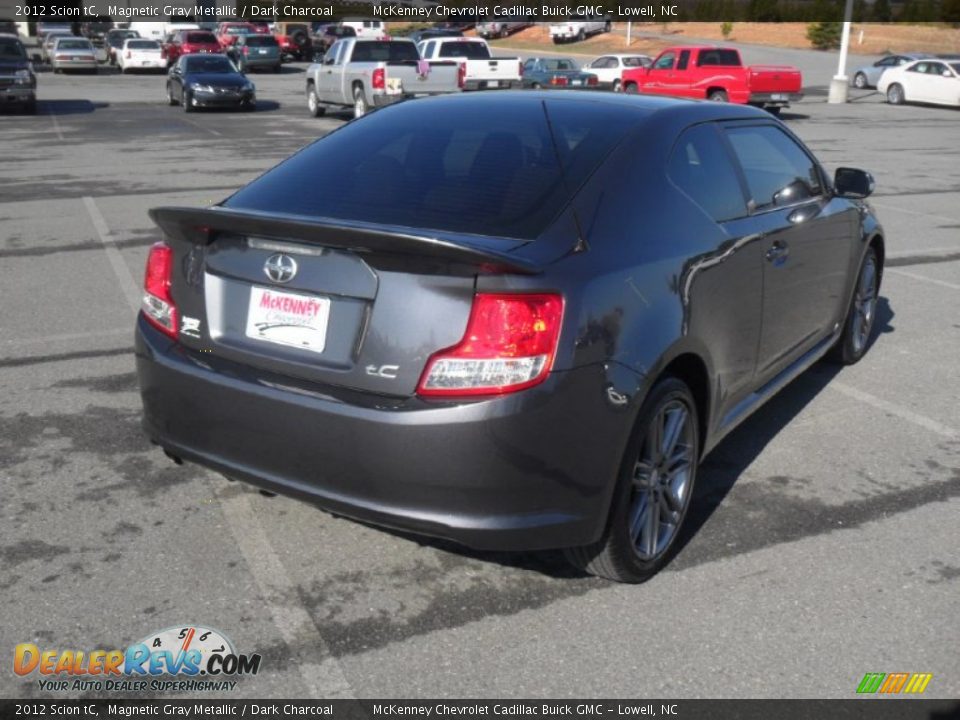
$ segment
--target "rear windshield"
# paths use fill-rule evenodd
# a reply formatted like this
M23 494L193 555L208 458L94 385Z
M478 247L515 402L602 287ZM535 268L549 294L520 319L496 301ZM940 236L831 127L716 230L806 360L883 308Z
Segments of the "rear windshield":
M439 57L448 58L487 59L491 57L489 50L485 43L479 42L458 42L445 42L441 44Z
M417 62L420 58L416 47L412 42L400 41L358 41L354 47L351 60L356 62L383 61L395 63L404 62Z
M740 67L740 56L736 50L726 49L712 49L700 52L698 59L698 66L729 66Z
M89 41L81 39L59 39L56 45L57 50L84 50L91 49L92 47Z
M25 51L21 43L17 40L10 38L0 38L0 58L11 59L25 59L26 55Z
M126 46L129 49L159 49L159 43L153 40L141 39L127 41Z
M646 112L611 108L607 104L587 101L536 101L516 96L499 101L456 100L423 100L396 105L349 124L313 144L243 188L225 202L226 207L315 218L347 220L412 228L532 240L540 235L624 135ZM549 107L550 124L546 121L545 107Z
M257 47L261 46L266 47L274 47L278 46L278 41L273 36L263 35L257 35L255 36L250 36L246 39L245 44L252 47Z
M185 42L192 43L201 43L212 44L217 43L216 37L211 33L208 32L204 33L190 33L186 34Z

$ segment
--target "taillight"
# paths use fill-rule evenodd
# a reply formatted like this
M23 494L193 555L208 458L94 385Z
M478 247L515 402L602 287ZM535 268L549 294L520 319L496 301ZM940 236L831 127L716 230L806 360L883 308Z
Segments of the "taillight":
M598 77L592 75L587 77L586 84L592 86L596 86L598 83Z
M417 389L418 395L443 397L505 394L531 387L545 380L552 367L558 342L563 311L563 298L556 294L491 294L479 293L475 297L464 337L456 346L435 353L429 360Z
M142 310L147 320L163 332L173 338L177 338L177 311L170 292L173 263L172 249L160 241L151 247L146 264Z
M385 72L384 68L376 68L372 74L372 88L381 90L385 88Z
M567 78L562 76L555 76L550 79L550 84L556 86L567 86Z
M458 69L458 85L462 90L465 86L465 81L467 69L465 62L459 64Z

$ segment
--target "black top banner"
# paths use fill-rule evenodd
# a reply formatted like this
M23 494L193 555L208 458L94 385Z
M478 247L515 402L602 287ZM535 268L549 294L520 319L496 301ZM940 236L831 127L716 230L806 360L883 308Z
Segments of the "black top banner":
M335 0L36 0L0 0L0 19L47 22L55 21L78 22L95 18L116 21L158 21L294 20L316 22L335 22L345 19L376 19L393 22L477 22L496 19L524 20L532 22L553 22L568 19L598 19L657 23L691 21L825 22L843 20L846 0L681 0L674 2L650 2L646 0L582 3L511 0L369 0L356 2ZM960 0L852 0L852 19L857 22L942 22L960 23Z
M235 701L227 700L96 700L0 700L0 718L56 717L109 718L183 718L340 718L344 720L380 718L500 718L504 720L576 717L618 720L625 718L660 718L664 720L894 720L954 720L960 716L960 701L915 699L851 700L461 700L346 700L312 701L273 699Z

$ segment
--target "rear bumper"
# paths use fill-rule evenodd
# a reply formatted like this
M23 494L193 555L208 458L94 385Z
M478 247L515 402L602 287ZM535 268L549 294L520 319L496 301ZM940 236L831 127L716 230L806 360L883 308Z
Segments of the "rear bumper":
M460 405L430 404L416 398L398 400L310 386L291 389L291 380L260 373L205 352L199 357L169 340L140 318L136 341L137 368L144 408L143 426L150 438L177 456L263 488L304 499L336 513L373 524L443 538L480 549L529 550L588 544L602 535L619 461L630 424L628 414L606 405L602 370L594 367L553 374L544 384L514 395Z
M769 106L787 106L792 102L799 102L803 97L803 92L796 93L750 93L748 100L749 104Z
M522 81L509 79L499 80L466 79L463 88L466 91L470 91L492 89L509 89L520 88L522 85Z

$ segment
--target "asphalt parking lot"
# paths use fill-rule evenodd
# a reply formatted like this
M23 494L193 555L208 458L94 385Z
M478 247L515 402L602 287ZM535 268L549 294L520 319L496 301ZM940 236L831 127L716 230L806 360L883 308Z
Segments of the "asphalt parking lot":
M308 118L302 99L302 64L277 75L254 76L261 104L255 113L185 113L163 102L163 76L42 76L37 116L0 115L0 607L0 653L24 641L52 648L123 648L153 631L190 622L219 628L243 651L263 654L262 673L242 679L232 697L851 697L865 672L931 672L927 697L960 697L960 361L960 114L952 109L888 106L869 93L844 106L828 106L817 91L783 117L828 166L865 167L876 175L875 206L886 228L888 257L874 346L862 363L844 370L821 365L806 373L721 444L705 463L682 551L666 570L643 586L618 586L574 573L556 555L479 553L362 526L283 497L270 498L194 466L175 466L142 436L132 352L133 323L147 247L161 237L146 215L157 204L210 204L345 120L341 117ZM50 697L35 684L13 676L6 660L0 678L2 697Z

